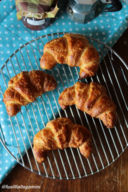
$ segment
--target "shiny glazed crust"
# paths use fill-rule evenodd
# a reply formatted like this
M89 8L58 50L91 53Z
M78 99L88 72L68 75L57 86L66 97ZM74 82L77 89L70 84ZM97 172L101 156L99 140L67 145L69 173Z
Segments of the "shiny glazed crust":
M84 112L85 112L91 116L91 117L95 117L98 118L103 121L104 125L109 128L110 128L114 127L116 119L116 107L112 100L108 97L105 87L97 83L93 82L92 82L89 84L84 83L80 82L77 82L75 85L64 90L61 94L59 98L59 103L61 107L61 108L65 109L68 106L74 105L74 103L77 107L79 109Z
M87 158L90 155L91 151L91 137L89 131L83 126L77 124L73 124L71 120L67 118L58 118L58 119L48 122L45 128L37 133L34 137L33 145L34 143L33 149L36 160L40 163L44 161L47 155L47 152L51 150L62 149L70 147L77 148L79 148L83 156Z
M25 71L18 74L9 81L8 86L4 94L4 96L3 100L6 106L7 111L8 115L13 116L17 114L21 109L21 106L26 105L34 101L35 101L36 97L40 96L45 92L50 91L56 88L56 82L52 76L43 72L44 71L34 70L29 72Z
M67 64L71 67L79 66L80 68L80 78L84 78L92 76L94 76L98 69L99 63L99 55L96 49L91 45L89 43L85 36L84 36L77 34L65 34L64 36L53 40L44 45L44 53L41 59L40 64L41 68L46 69L51 69L58 63L63 64Z

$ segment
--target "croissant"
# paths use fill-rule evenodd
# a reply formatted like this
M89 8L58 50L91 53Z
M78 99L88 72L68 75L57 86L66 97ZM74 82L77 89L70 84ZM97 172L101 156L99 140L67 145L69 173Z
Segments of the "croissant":
M80 78L84 78L92 76L94 76L97 71L99 64L99 55L96 49L91 45L89 43L86 37L82 35L76 34L65 34L63 37L55 39L45 44L44 49L44 53L40 61L40 64L41 68L46 69L51 69L58 63L63 64L67 64L71 67L79 66L80 68Z
M32 102L36 99L36 97L40 96L45 92L50 91L56 88L56 82L52 76L43 72L44 71L34 70L29 72L25 71L18 74L9 81L8 86L4 94L3 100L6 106L7 112L9 116L13 116L17 114L21 109L21 106L26 105Z
M103 121L104 125L109 128L113 128L115 123L116 117L116 107L112 100L108 97L106 89L101 85L97 83L93 82L92 82L89 84L84 83L80 82L78 82L73 86L68 88L63 91L60 95L58 100L60 105L62 109L64 109L68 106L70 106L75 104L77 108L84 112L85 112L91 116L91 117L95 117L98 118Z
M58 118L58 119L48 122L45 128L37 133L34 137L33 144L33 149L34 155L38 163L39 162L40 163L44 161L47 155L47 152L51 150L62 149L70 147L77 148L79 148L81 153L84 157L88 158L91 152L91 136L89 132L85 127L78 124L73 124L71 120L67 118Z

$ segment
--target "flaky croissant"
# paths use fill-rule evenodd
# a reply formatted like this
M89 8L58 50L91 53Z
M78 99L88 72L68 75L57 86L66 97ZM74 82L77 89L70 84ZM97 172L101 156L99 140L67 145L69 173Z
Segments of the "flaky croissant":
M61 94L59 98L59 103L61 107L61 108L65 109L68 106L74 105L75 104L77 108L84 112L85 112L91 116L91 117L95 117L98 118L103 121L104 125L109 128L115 127L114 126L116 118L116 107L112 100L108 97L105 87L97 83L93 82L92 82L89 84L84 83L80 82L77 82L75 85L64 90Z
M7 111L8 115L13 116L17 114L21 109L21 106L26 105L32 102L36 99L36 97L40 96L45 92L50 91L56 88L56 82L52 76L43 72L44 71L34 70L29 72L25 71L18 74L9 81L8 86L4 94L4 96L3 100L6 106Z
M96 49L91 45L89 43L86 37L82 35L76 34L65 34L63 37L55 39L45 44L44 49L44 53L41 59L40 64L41 68L46 69L51 69L58 63L63 64L67 64L71 67L79 66L80 68L80 78L84 78L92 76L94 76L97 71L99 63L99 55Z
M44 161L47 155L47 152L51 150L62 149L70 147L75 148L79 148L81 153L84 157L88 158L91 152L91 137L89 131L83 126L77 124L73 124L71 120L67 118L58 118L58 119L48 122L45 128L37 133L34 137L33 144L34 144L33 149L34 155L37 161L40 163Z

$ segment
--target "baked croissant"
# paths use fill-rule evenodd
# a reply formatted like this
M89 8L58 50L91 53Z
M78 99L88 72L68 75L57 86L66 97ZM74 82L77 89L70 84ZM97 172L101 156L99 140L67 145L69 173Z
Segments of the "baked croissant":
M18 74L9 81L8 86L4 94L4 96L3 100L6 106L7 112L9 116L13 116L17 114L21 109L21 106L26 105L34 101L35 101L36 97L40 96L45 92L50 91L56 88L56 82L52 76L43 72L44 71L34 70L29 72L25 71Z
M92 82L89 84L84 83L80 82L77 82L75 85L64 90L61 94L59 98L59 103L62 109L64 109L68 106L74 105L75 104L77 108L84 112L85 112L91 116L91 117L95 117L98 118L103 121L104 125L109 128L113 128L115 123L116 117L116 107L112 100L108 97L105 87L97 83L93 82Z
M81 153L84 157L88 158L91 152L91 136L88 130L83 126L77 124L73 124L71 120L67 118L58 118L58 119L48 122L45 128L37 133L34 137L33 145L34 143L33 149L34 155L37 161L40 163L44 161L47 155L47 152L51 150L62 149L70 147L77 148L79 148Z
M41 59L40 64L41 68L46 69L51 69L58 63L63 64L67 64L71 67L79 66L80 68L80 78L84 78L92 76L94 76L97 71L99 63L99 55L96 49L91 45L89 43L86 37L82 35L76 34L65 34L63 37L55 39L45 44L44 49L44 53Z

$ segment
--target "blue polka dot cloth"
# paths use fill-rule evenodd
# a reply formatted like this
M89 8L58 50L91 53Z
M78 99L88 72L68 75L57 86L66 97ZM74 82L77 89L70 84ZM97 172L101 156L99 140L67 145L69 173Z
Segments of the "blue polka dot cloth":
M33 31L25 27L22 22L17 20L15 4L14 0L5 0L0 2L0 68L11 54L18 48L22 45L31 40L39 36L44 35L49 33L62 32L70 32L81 33L99 40L102 41L111 46L113 46L128 26L128 6L127 2L123 3L123 7L121 11L115 12L103 12L97 17L91 21L86 24L79 24L72 21L68 16L65 11L61 10L55 20L50 26L45 29L41 31ZM14 133L11 130L11 126L8 115L7 115L5 107L2 100L4 100L0 94L0 136L3 140L3 134L4 136L5 142L10 151L13 151L13 154L19 158L20 158L18 151L17 152L16 142L13 138ZM12 156L6 151L0 142L0 184L3 180L14 167L16 164L16 162ZM30 113L30 118L29 120L26 114L25 109L22 110L22 114L25 114L25 120L30 132L29 127L31 127L30 120L32 121L33 127L37 128L34 121L31 117L33 115L34 111L32 112L31 108L28 108L28 113ZM26 148L30 148L30 142L27 138L24 124L19 121L19 124L21 128L24 139L26 143ZM49 108L48 98L44 98L47 108L49 119L53 118L52 117L52 112ZM18 127L16 120L12 118L13 124L15 124L15 130L17 136L20 135ZM21 143L19 136L18 141L21 150L20 153L24 154L25 147ZM9 79L6 70L4 70L5 80L8 83ZM40 117L36 108L36 104L34 102L34 109L38 118ZM18 74L17 64L14 60L15 66L15 70ZM2 87L4 83L3 82L0 76L0 86ZM45 109L42 106L41 110L42 114L46 114L44 112ZM44 116L43 118L46 124L48 118ZM38 119L42 128L43 127L42 120ZM34 139L33 138L33 134L29 132L29 135L31 135L30 140ZM56 107L53 102L53 110L57 111ZM20 114L17 114L17 120L21 119ZM51 98L50 93L48 93L48 97ZM39 97L38 102L39 103L41 102ZM35 70L38 67L34 66ZM11 70L11 75L14 75ZM58 95L55 96L58 98Z

